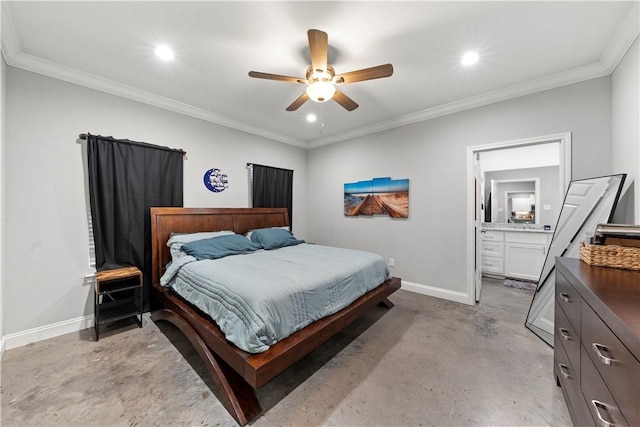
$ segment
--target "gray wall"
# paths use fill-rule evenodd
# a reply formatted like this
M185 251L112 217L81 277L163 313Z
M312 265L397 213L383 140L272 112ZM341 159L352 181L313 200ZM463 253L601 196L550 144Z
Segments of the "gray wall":
M5 231L6 247L11 249L4 252L5 284L5 331L7 335L62 322L73 323L93 314L93 290L85 284L84 276L91 272L89 268L85 159L85 145L78 140L78 133L89 132L184 149L188 153L184 164L185 206L212 207L248 207L248 176L245 163L253 162L295 170L294 179L294 228L301 238L306 238L306 150L251 135L171 112L7 66L7 97L6 162L5 219L10 226ZM204 187L202 179L205 171L215 166L229 175L229 188L221 193L212 193Z
M617 67L612 76L612 133L613 137L612 154L612 172L617 173L627 173L626 192L619 206L621 212L616 212L615 222L640 224L640 83L640 42L637 37L633 44Z
M467 147L572 131L573 178L584 178L611 173L611 82L609 76L588 81L511 100L312 150L309 155L308 180L309 186L308 223L314 225L309 230L309 238L319 243L372 250L388 258L395 258L396 267L392 270L393 274L413 283L459 294L467 294L466 264L467 200ZM342 209L344 183L382 176L410 179L410 211L408 220L395 220L384 217L362 218L345 218Z

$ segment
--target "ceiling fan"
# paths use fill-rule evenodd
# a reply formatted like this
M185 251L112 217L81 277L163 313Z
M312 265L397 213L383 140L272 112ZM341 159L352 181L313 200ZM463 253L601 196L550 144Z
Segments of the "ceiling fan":
M306 78L302 78L252 71L248 73L250 77L303 84L307 86L305 92L286 108L286 111L295 111L309 99L321 103L333 99L348 111L354 111L359 105L335 86L351 83L387 77L393 75L393 67L391 63L336 75L333 67L327 64L328 60L328 38L327 33L313 28L307 31L311 61L311 66L307 69Z

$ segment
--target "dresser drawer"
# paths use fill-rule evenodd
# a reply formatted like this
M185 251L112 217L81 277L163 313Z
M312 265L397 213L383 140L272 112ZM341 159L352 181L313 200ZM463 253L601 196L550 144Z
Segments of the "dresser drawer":
M582 298L565 277L558 271L556 271L556 285L555 289L556 295L556 300L566 315L578 337L581 337L581 312Z
M580 377L580 341L573 327L572 327L565 314L558 302L556 302L555 311L554 330L554 336L557 337L557 340L563 348L578 378Z
M581 386L585 401L586 401L592 416L597 425L604 427L608 425L613 426L627 426L629 425L623 416L619 408L610 392L598 373L584 347L581 347Z
M604 323L601 319L586 303L582 305L582 341L584 347L600 376L607 385L614 399L628 423L635 426L640 425L640 363L635 358Z
M554 354L554 372L557 384L561 387L571 415L574 425L579 426L594 426L596 425L587 406L580 389L580 381L579 377L574 370L560 342L560 338L556 335L554 338L555 343Z

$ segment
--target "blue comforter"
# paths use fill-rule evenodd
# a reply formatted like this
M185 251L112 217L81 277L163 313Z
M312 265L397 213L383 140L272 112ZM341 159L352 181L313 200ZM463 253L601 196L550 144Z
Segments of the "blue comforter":
M247 352L256 353L266 351L272 345L317 320L337 312L389 278L389 273L386 263L379 255L368 252L303 243L299 245L272 250L264 250L212 260L198 260L183 253L174 253L173 261L161 279L161 283L172 288L181 296L209 315L221 329L228 340Z

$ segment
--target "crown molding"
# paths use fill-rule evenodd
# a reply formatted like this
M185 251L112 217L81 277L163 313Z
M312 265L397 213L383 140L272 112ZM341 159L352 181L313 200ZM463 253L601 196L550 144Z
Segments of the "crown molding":
M12 66L36 73L128 99L209 122L219 125L280 142L303 148L307 147L306 143L294 138L251 125L245 122L234 119L197 107L126 85L50 61L26 54L22 53L7 59L7 63Z
M467 98L450 103L440 105L396 118L310 141L307 148L315 148L392 129L491 104L588 80L611 74L640 33L640 23L638 18L640 14L640 1L634 1L623 21L607 46L599 62L509 87Z
M443 116L468 110L560 87L604 76L611 73L599 62L596 63L508 87L494 91L485 93L449 103L440 105L395 118L330 136L312 141L308 146L310 149L363 136L436 118Z
M272 140L303 148L308 148L306 142L275 132L251 125L245 122L235 119L149 92L126 85L50 61L23 53L20 47L8 8L2 4L2 27L1 42L2 52L8 65L68 82L174 112Z
M10 16L8 7L5 2L0 2L1 16L0 15L1 22L0 29L1 27L0 36L0 47L7 63L9 63L10 58L17 56L22 51L14 29L13 21Z
M0 47L8 65L153 106L268 139L302 148L311 149L392 129L483 106L608 75L612 73L640 32L638 19L640 2L634 1L623 21L605 50L599 62L541 78L445 104L436 106L406 115L321 138L305 141L259 127L188 104L122 84L46 60L23 53L19 44L8 8L2 4L2 30Z
M634 1L630 7L629 11L606 48L602 56L600 61L609 72L612 73L640 33L640 2Z

